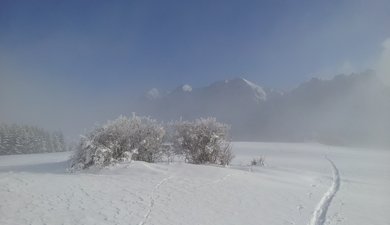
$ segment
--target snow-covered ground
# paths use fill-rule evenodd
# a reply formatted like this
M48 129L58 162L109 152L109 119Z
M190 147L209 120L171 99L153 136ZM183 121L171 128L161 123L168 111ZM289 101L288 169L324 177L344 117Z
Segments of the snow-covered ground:
M78 173L66 173L68 153L0 156L0 225L42 224L133 224L137 225L150 224L169 225L178 224L193 225L243 224L247 225L256 224L272 225L293 224L316 225L323 224L376 225L390 224L390 151L384 150L332 147L314 144L253 143L237 142L232 145L237 158L229 168L181 163L164 164L166 163L152 164L141 162L122 164L99 171L90 171ZM266 156L266 167L249 167L249 162L256 156Z

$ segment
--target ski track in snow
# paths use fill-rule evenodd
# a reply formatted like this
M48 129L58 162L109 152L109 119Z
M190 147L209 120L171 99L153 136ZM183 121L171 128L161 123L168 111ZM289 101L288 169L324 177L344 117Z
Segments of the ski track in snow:
M151 194L149 207L148 211L145 215L143 221L140 222L139 225L145 225L148 220L153 209L155 204L155 194L162 184L163 184L173 177L172 175L161 180L153 189Z
M326 160L330 162L332 168L333 174L333 178L331 186L321 199L312 215L312 217L308 225L324 225L326 220L326 216L328 209L340 186L340 179L339 172L336 166L332 160L325 156Z

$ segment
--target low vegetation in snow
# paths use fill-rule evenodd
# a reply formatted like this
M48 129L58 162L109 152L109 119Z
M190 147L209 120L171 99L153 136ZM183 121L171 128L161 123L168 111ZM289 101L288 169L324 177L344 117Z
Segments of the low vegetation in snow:
M81 138L78 148L72 159L71 167L75 169L84 169L94 165L95 166L106 166L114 162L123 161L134 159L150 162L154 162L161 157L161 147L163 138L165 134L164 128L156 121L147 117L140 117L134 115L131 119L121 116L115 120L107 122L104 126L98 127L85 136Z
M215 118L201 118L192 122L184 121L176 122L175 127L174 145L178 150L179 154L182 154L188 162L196 164L215 163L215 164L228 165L231 161L233 157L231 150L230 142L228 140L228 133L229 127L225 124L217 122Z
M96 128L86 135L82 137L76 151L71 160L71 170L85 169L92 166L101 167L107 166L115 162L134 160L144 161L152 163L166 159L171 162L175 156L180 156L185 158L187 162L197 164L211 163L215 164L228 165L233 158L228 137L229 126L225 124L217 122L215 118L198 119L192 122L184 121L178 121L166 126L166 128L160 123L148 117L142 117L134 115L130 118L122 116L113 121L109 121L104 125Z
M252 166L257 166L261 167L265 166L265 158L264 156L260 156L256 158L253 158L250 164Z

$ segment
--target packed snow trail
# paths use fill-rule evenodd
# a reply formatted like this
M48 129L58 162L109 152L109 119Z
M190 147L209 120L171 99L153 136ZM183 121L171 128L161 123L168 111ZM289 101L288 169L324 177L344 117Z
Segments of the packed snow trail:
M139 225L145 225L149 218L155 203L155 194L156 192L162 184L166 182L170 179L172 178L172 175L161 180L154 188L151 194L151 199L148 212L145 215L143 221L140 222ZM143 164L143 165L147 166L144 164Z
M321 225L325 224L327 211L334 197L339 189L340 185L340 179L339 172L332 160L331 160L327 157L325 157L330 163L332 167L333 173L333 179L332 184L328 190L321 199L316 208L308 225Z

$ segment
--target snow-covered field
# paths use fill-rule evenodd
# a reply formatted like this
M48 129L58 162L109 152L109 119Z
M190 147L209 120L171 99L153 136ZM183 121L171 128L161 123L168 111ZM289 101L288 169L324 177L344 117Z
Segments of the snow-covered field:
M384 150L332 147L314 144L253 143L237 142L232 146L236 156L232 165L228 168L180 163L164 164L166 163L152 164L141 162L122 164L99 171L90 171L79 173L66 173L68 153L0 156L0 225L44 224L132 224L139 225L148 224L171 225L178 224L193 225L243 224L247 225L256 224L272 225L293 224L316 225L322 224L365 225L377 225L390 224L390 151ZM249 162L256 156L266 156L266 167L249 167Z

